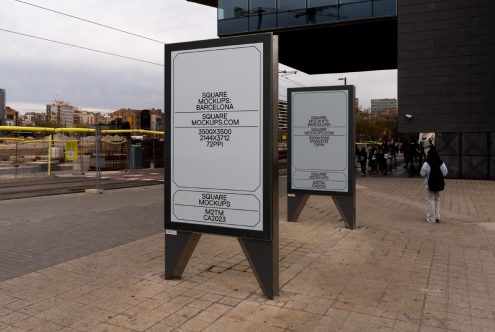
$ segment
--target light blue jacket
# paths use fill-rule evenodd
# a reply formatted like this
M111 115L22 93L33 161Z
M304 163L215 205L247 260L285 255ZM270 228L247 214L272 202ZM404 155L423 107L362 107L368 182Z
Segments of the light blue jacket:
M427 186L428 186L428 181L431 169L430 165L426 162L425 161L420 171L420 174L423 178L424 176L424 185ZM448 170L444 162L440 167L441 170L444 177L448 174Z

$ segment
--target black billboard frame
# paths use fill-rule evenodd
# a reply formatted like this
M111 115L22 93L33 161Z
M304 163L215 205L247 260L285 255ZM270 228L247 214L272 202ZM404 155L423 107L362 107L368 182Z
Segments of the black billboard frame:
M171 218L172 210L171 205L172 201L171 188L172 150L170 136L165 135L165 155L169 159L165 162L164 169L165 177L164 204L165 218L164 222L165 234L165 279L180 279L183 272L200 238L203 233L237 237L243 251L266 297L270 299L279 294L279 273L278 260L279 256L278 199L278 115L276 111L278 102L278 38L271 33L253 35L178 43L165 45L165 132L170 134L172 125L171 120L172 109L171 100L172 52L176 51L213 48L225 46L240 45L259 43L263 44L262 66L263 70L263 95L262 99L263 111L262 118L263 128L261 143L263 147L262 155L263 217L263 230L259 231L222 227L218 227L186 223L172 223Z

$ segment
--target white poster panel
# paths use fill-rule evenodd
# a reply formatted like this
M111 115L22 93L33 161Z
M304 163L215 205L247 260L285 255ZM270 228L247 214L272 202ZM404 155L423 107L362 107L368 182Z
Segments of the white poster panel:
M236 45L179 51L171 51L172 68L171 73L171 130L170 134L172 159L171 166L171 222L259 231L263 231L263 171L262 145L263 123L263 42L250 44Z
M291 95L292 110L291 115L291 189L300 190L349 193L349 187L349 102L349 90L329 90L327 91L294 91Z

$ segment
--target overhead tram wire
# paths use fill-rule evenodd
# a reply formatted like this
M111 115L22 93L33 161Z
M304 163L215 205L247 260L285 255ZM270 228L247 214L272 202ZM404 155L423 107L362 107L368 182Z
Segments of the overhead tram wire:
M280 79L283 79L293 84L295 84L301 87L305 87L306 86L296 81L290 79L286 77L280 77Z
M0 31L6 32L31 38L50 42L62 45L81 49L98 53L109 55L126 59L140 62L154 65L164 67L164 65L150 61L139 59L118 54L100 50L90 48L73 44L58 41L46 38L18 32L6 29L0 28Z
M31 3L25 1L19 0L13 0L13 1L34 7L61 15L65 16L78 20L88 23L96 25L109 29L137 37L151 41L162 44L166 44L164 42L151 38L124 30L107 25L90 20L79 17L59 11Z

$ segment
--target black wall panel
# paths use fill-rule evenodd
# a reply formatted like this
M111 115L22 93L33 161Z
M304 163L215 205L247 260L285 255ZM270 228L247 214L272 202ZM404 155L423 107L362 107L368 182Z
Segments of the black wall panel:
M399 113L399 132L491 132L495 126L495 93L493 93L495 82L495 1L479 0L399 0L398 4L398 91ZM404 114L413 114L413 119L407 120Z
M487 157L483 156L463 155L462 158L462 178L469 179L487 179L488 174L487 163Z
M445 163L449 171L447 178L457 178L461 177L461 168L459 155L459 151L461 147L461 137L460 133L436 133L435 140L436 147L439 154L441 158Z

